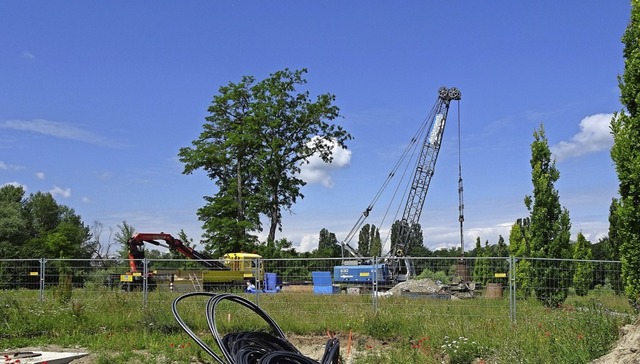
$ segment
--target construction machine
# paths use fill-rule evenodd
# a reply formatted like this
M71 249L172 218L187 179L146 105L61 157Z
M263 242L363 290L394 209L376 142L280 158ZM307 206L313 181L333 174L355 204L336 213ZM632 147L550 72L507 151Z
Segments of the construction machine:
M173 290L174 285L183 284L189 284L199 290L209 290L219 286L242 286L246 280L258 281L265 274L261 264L261 255L246 253L228 253L224 255L222 261L216 260L207 254L198 251L186 245L180 240L167 233L162 232L158 233L136 233L127 241L129 265L129 272L118 276L123 289L130 290L135 287L142 287L145 283L149 289L155 288L158 282L167 281ZM179 253L203 266L202 270L174 270L168 269L150 270L148 265L145 273L145 243L164 247Z
M456 88L441 87L438 92L438 98L429 115L425 120L418 134L421 138L414 137L411 143L415 144L421 139L422 143L413 171L411 187L408 192L402 217L399 221L399 231L387 254L374 262L363 257L357 250L350 246L349 242L358 231L372 210L374 204L380 196L379 192L342 243L343 251L349 253L352 257L343 258L343 264L338 266L334 267L334 281L338 283L377 284L381 287L393 285L407 280L415 276L411 261L407 255L409 244L415 231L415 227L419 222L440 149L451 101L458 101L462 98L460 91ZM462 235L463 209L461 168L459 168L459 217L461 232L461 244L464 252ZM389 179L395 175L395 170L389 174ZM387 186L388 181L383 184L383 188ZM396 168L401 164L397 163Z

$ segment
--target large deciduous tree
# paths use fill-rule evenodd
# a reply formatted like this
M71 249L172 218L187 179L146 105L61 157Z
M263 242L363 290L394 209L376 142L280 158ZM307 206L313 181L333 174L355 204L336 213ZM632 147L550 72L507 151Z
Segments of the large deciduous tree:
M544 129L541 124L540 129L534 131L534 140L531 145L531 159L533 194L525 197L525 204L530 214L530 253L533 258L571 258L570 227L569 211L560 205L559 194L554 185L559 178L560 174L551 155ZM533 284L537 298L547 306L555 306L563 302L567 296L570 279L570 270L565 262L544 260L535 262L533 266Z
M304 77L306 69L293 71L286 69L274 73L264 80L257 82L254 77L246 76L239 82L220 87L209 108L209 113L199 138L192 142L192 146L179 149L179 160L185 164L183 173L189 174L201 168L218 186L215 195L205 197L206 205L197 211L208 240L207 248L219 254L254 246L257 240L256 233L262 230L261 216L266 216L269 222L267 241L274 241L277 230L282 228L282 210L290 210L298 198L304 198L300 189L306 184L299 176L303 164L308 162L311 156L316 155L326 162L332 162L332 151L336 146L346 148L345 142L352 137L342 127L329 123L340 116L338 107L334 105L335 96L331 94L321 94L313 102L308 91L298 92L297 87L306 84Z
M615 217L617 226L616 237L619 242L620 259L622 264L622 278L626 295L636 307L640 307L640 112L639 108L640 96L640 9L638 1L632 1L630 21L622 38L624 45L623 53L625 66L623 75L618 77L619 87L621 94L620 98L625 110L615 115L611 122L611 129L613 136L614 144L611 150L611 156L614 162L619 182L619 196L618 203L615 209Z

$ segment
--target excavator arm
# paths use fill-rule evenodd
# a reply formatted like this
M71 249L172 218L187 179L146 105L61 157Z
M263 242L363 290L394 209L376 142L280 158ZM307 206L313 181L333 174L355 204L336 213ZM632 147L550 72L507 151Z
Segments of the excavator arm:
M204 253L199 252L186 245L180 240L173 237L172 235L161 232L162 233L135 233L128 241L129 261L131 272L140 272L142 269L142 262L141 260L145 258L144 253L144 245L145 243L168 248L173 251L176 251L188 258L197 261L209 269L224 270L230 270L225 265L215 260L211 257ZM160 242L164 240L164 244Z

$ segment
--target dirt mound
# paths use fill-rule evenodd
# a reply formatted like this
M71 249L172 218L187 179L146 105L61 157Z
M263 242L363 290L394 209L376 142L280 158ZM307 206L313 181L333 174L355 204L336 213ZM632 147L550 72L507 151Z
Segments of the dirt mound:
M592 364L631 364L640 363L640 321L633 324L625 325L620 330L620 337L614 349L604 356L593 361Z

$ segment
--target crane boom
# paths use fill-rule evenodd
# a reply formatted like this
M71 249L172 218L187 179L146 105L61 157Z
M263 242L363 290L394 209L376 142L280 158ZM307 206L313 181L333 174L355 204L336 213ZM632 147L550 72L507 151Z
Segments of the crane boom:
M421 215L432 176L433 176L436 162L439 153L451 100L461 100L461 92L456 88L440 87L438 97L430 123L430 131L425 136L413 176L413 180L406 203L397 239L393 242L387 258L390 265L390 273L393 279L399 281L407 280L412 273L409 259L402 259L406 255L408 245L415 230L414 226L418 223Z

